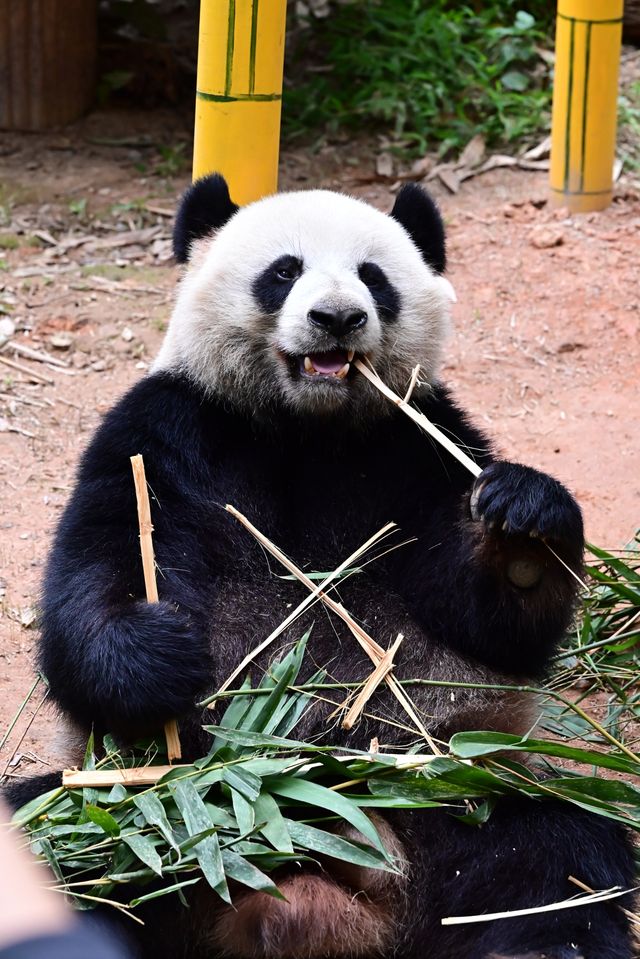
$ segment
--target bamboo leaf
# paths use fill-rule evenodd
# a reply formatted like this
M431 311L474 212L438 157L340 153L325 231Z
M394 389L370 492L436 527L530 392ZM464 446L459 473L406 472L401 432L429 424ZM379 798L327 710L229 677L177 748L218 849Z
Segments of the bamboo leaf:
M149 836L138 833L122 833L122 841L129 847L139 860L147 866L155 873L160 876L162 875L162 860L155 848L155 844Z
M271 778L266 786L270 792L302 804L316 807L333 812L351 824L382 853L386 856L386 851L371 821L358 807L356 803L344 797L337 792L329 789L318 784L290 777L282 777Z
M210 829L213 824L210 819L205 805L194 785L188 779L168 786L183 817L189 835L194 836L199 833ZM195 855L208 883L226 902L231 903L217 835L214 833L199 841L194 848Z
M226 874L231 878L251 888L267 893L275 898L285 899L274 883L272 879L243 857L232 851L225 849L222 853L222 858Z
M241 834L245 835L250 833L254 830L256 821L255 816L254 807L241 793L232 788L231 794L232 802L238 828Z
M237 766L229 766L224 768L223 773L223 781L227 783L233 790L241 794L249 803L253 803L257 799L261 789L262 784L262 780L250 772Z
M293 852L293 845L283 816L277 803L269 793L261 792L254 805L255 822L262 823L259 830L262 835L273 845L276 850L286 852Z
M465 759L472 759L507 750L537 753L571 760L580 763L611 769L636 775L640 775L640 765L612 751L607 753L567 746L563 744L545 740L525 739L514 735L490 732L455 733L450 742L450 748L457 757Z
M99 807L88 803L85 807L84 811L87 818L92 822L99 826L107 834L113 836L118 836L120 832L120 827L118 823L110 813Z
M339 860L353 863L370 868L378 868L392 873L398 870L389 865L390 859L387 853L386 857L374 849L345 839L337 835L297 821L285 819L285 824L293 841L303 847Z
M146 823L157 828L162 835L172 848L179 852L179 847L168 819L165 808L155 792L151 791L145 791L145 792L135 795L133 801L135 805L140 811Z
M132 909L144 903L175 892L186 887L191 886L201 881L201 876L197 878L176 883L170 885L133 899L128 903L128 907Z

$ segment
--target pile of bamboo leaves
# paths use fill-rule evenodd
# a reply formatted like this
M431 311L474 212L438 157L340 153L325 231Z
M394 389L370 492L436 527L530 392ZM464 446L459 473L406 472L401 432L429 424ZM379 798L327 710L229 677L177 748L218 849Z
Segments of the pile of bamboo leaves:
M484 732L457 733L451 740L447 755L353 753L295 740L295 726L326 683L321 671L303 685L295 685L307 642L307 635L265 673L258 687L252 690L248 682L223 694L230 702L219 726L206 727L211 735L210 753L190 765L158 766L160 746L122 755L107 736L108 755L97 763L89 742L83 773L70 774L69 783L30 802L16 813L14 822L25 829L32 851L49 863L57 887L65 890L81 909L109 903L135 917L135 907L154 897L178 893L194 883L206 883L228 902L230 880L280 897L271 873L285 862L329 857L390 871L398 868L383 847L366 809L442 808L474 825L486 820L501 795L525 795L537 800L560 799L640 829L640 757L625 745L590 748L560 740L545 740ZM344 838L333 830L342 822L359 831L361 841ZM90 785L73 786L74 775ZM539 768L529 762L532 753L538 756ZM570 760L569 770L556 764Z

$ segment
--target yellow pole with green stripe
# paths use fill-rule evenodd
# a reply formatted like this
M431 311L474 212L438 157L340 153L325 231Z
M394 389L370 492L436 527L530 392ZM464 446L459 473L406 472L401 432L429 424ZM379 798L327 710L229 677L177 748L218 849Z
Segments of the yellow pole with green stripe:
M242 205L276 191L279 148L286 10L286 0L201 0L195 122L193 179L218 171L226 177L234 203Z
M551 162L550 179L553 200L556 205L566 206L573 212L584 212L602 209L610 203L612 197L615 150L618 79L623 13L623 0L558 0L555 71L553 101Z

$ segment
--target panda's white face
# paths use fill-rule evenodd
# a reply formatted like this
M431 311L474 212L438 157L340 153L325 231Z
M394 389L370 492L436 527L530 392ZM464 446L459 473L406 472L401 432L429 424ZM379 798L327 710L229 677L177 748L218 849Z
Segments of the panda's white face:
M401 224L361 201L325 190L274 195L240 210L214 235L197 243L180 287L168 333L153 370L183 371L207 391L223 397L227 403L252 409L283 404L303 412L318 413L347 409L355 414L385 407L378 394L352 364L354 358L365 357L390 386L404 393L414 366L420 363L423 379L432 379L439 362L452 296L451 284L428 267Z

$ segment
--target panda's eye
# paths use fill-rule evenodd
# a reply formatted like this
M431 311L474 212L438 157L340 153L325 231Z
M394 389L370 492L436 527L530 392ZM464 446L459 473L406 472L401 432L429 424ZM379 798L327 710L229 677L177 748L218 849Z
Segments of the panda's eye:
M294 257L285 257L273 264L273 272L276 279L282 283L291 283L298 279L302 271L302 265L301 261Z

